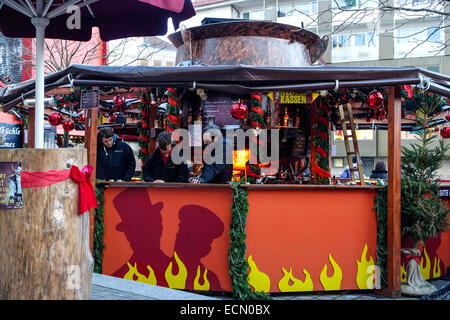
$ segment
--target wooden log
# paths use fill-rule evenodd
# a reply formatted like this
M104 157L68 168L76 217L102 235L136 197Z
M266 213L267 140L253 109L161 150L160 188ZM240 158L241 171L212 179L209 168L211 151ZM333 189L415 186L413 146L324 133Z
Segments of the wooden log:
M21 209L0 210L0 299L90 299L90 294L93 265L93 261L89 246L89 218L88 214L78 215L78 185L70 179L49 186L32 188L22 188L23 205ZM74 163L81 169L87 162L86 149L4 149L0 154L0 162L22 162L22 171L44 171L69 169Z

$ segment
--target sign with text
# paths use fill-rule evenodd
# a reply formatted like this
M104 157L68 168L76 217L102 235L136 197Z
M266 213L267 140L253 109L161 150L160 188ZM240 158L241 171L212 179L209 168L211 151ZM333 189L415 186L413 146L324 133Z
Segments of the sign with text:
M23 132L21 124L7 123L0 123L0 149L13 148L23 148Z
M94 89L90 90L84 90L81 92L80 105L82 109L88 109L97 108L99 105L99 93L98 89Z
M0 209L11 209L22 208L23 203L22 200L21 175L21 168L22 170L21 162L0 162Z

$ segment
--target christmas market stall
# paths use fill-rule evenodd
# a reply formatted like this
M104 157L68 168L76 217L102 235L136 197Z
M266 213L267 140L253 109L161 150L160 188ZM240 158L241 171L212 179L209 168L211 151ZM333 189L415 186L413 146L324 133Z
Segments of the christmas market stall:
M412 244L402 234L404 204L401 197L405 183L401 182L401 130L422 131L426 139L429 131L440 125L442 139L447 135L446 119L431 120L427 115L444 113L444 98L450 96L450 80L448 76L413 67L334 67L313 65L326 50L328 40L306 30L269 22L236 22L207 24L178 32L169 37L177 48L177 67L106 67L75 65L46 78L47 92L67 84L88 91L100 88L131 88L139 96L137 132L141 165L156 148L156 138L161 131L190 130L189 147L193 156L202 154L201 132L209 124L217 124L225 132L242 129L247 135L245 142L233 148L233 181L229 184L198 184L97 181L97 201L93 242L96 272L145 283L179 289L232 293L238 299L268 298L269 293L377 289L388 296L400 295L402 281L409 284L406 274L412 259L425 279L443 276L450 265L450 233L443 230L447 212L439 211L440 224L430 239L413 237ZM368 129L376 125L388 131L388 177L385 181L365 180L363 175L342 181L331 176L330 155L330 135L333 130L351 130L353 118L364 118ZM90 164L95 165L96 133L99 113L91 107L85 121L86 145ZM14 107L23 96L32 95L30 82L8 89L0 99L4 112ZM250 142L267 143L271 156L278 153L276 160L266 162L261 154L253 154ZM197 176L201 167L190 158L191 176ZM435 108L418 116L416 111L424 105ZM420 253L401 251L403 245L418 248ZM405 121L413 112L416 122ZM264 141L262 132L268 133Z

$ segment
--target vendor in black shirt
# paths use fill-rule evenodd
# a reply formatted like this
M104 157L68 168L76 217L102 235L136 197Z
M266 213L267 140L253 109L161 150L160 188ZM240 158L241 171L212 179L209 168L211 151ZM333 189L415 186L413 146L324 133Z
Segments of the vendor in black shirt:
M143 177L144 181L149 182L161 183L166 182L188 182L189 176L188 166L184 163L178 164L174 164L171 158L171 154L173 146L171 139L171 133L167 132L161 132L157 139L158 146L155 151L147 160L143 168Z
M97 155L97 159L96 178L100 180L113 180L130 181L132 178L135 172L136 163L133 151L129 145L123 141L119 141L112 128L108 127L100 128L100 131L98 136Z

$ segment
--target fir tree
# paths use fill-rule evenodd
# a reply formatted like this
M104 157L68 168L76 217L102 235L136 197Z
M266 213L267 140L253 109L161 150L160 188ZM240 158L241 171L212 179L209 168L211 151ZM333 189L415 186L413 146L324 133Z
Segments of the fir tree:
M408 236L413 242L415 248L419 242L431 237L435 237L439 233L445 231L448 225L447 216L450 211L440 199L439 181L439 177L436 172L441 166L449 146L444 144L443 139L440 139L439 144L433 147L432 145L437 136L432 134L433 130L429 126L442 104L442 100L438 97L423 93L421 93L422 99L417 99L417 123L421 128L418 132L418 136L417 141L406 147L402 145L402 149L401 214L402 235Z

